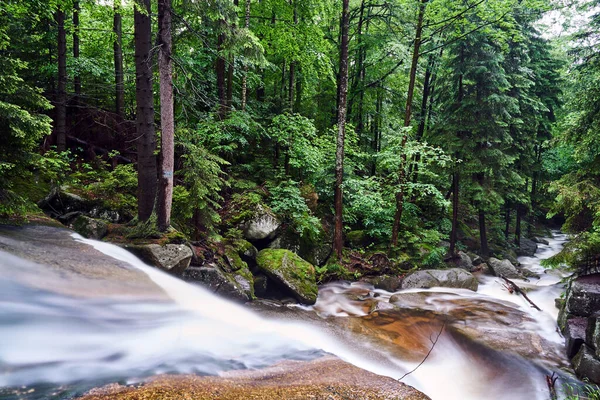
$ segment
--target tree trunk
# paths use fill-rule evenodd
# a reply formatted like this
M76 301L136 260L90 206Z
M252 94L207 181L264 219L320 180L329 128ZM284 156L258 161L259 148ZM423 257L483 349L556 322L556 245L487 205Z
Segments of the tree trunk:
M336 146L336 163L335 168L336 180L334 197L335 209L335 218L333 250L339 262L342 260L343 238L343 216L342 218L343 207L342 194L344 150L345 133L348 80L348 62L349 0L342 0L342 6L341 29L341 38L340 53L339 92L338 131Z
M479 219L480 241L480 250L481 254L480 254L483 258L487 258L489 256L489 252L486 227L485 214L484 210L480 209L479 212Z
M246 109L247 101L247 79L249 68L246 63L244 66L244 73L242 79L242 84L241 105L241 109L244 110ZM246 0L245 9L245 28L249 30L250 22L251 4L251 0Z
M157 187L157 163L155 154L156 146L156 139L154 123L153 87L152 80L152 58L151 51L152 45L150 7L150 0L141 0L142 11L136 6L134 13L136 80L136 117L138 164L138 222L146 222L153 213Z
M227 112L228 114L233 108L233 89L234 73L235 57L231 55L229 62L227 74L227 92L226 96ZM237 7L239 4L239 0L234 0L234 5ZM237 25L235 21L231 29L235 30Z
M113 29L115 36L115 40L113 44L113 50L115 82L115 112L122 117L124 115L125 97L124 82L123 63L122 40L122 25L121 4L121 0L115 0L114 6Z
M455 255L455 250L457 241L458 221L459 198L460 182L460 175L458 171L454 171L452 184L453 188L452 207L453 205L452 214L452 225L450 237L450 247L449 251L451 256Z
M58 36L57 40L58 48L58 78L56 106L56 119L55 123L56 135L56 140L57 150L61 152L66 150L66 111L67 95L66 91L67 81L67 69L66 65L67 57L67 53L65 24L65 16L64 11L59 8L58 9L55 14L55 18L58 28Z
M505 238L508 242L510 230L511 210L511 206L510 201L506 200L505 219Z
M408 128L410 126L412 111L412 106L420 49L422 38L423 23L426 5L428 0L421 0L419 10L414 42L412 59L409 80L404 122L404 127ZM401 157L401 164L399 172L398 186L398 190L396 194L396 211L393 224L391 246L397 246L399 229L403 211L404 189L406 178L406 163L407 159L406 154L403 150ZM403 132L403 137L401 147L404 148L408 137L407 132Z
M226 60L221 54L225 40L225 33L223 32L225 28L225 21L221 20L219 23L219 28L221 31L218 36L217 47L218 56L217 57L216 67L217 89L219 104L217 115L220 120L222 120L226 117L227 111L227 94L226 71Z
M517 207L517 211L515 229L515 237L514 242L517 247L520 247L521 233L521 229L522 209L522 205L518 204Z
M171 8L171 0L158 0L158 7L159 43L160 47L159 54L160 95L161 113L161 173L158 184L158 192L157 213L158 227L160 231L165 231L169 228L172 203L174 163L174 113L173 94L172 65Z
M80 54L79 20L80 12L80 5L79 1L74 1L73 6L73 44L73 56L76 61L79 58ZM81 94L81 78L78 74L74 78L74 90L76 97L76 104L78 103L79 97Z

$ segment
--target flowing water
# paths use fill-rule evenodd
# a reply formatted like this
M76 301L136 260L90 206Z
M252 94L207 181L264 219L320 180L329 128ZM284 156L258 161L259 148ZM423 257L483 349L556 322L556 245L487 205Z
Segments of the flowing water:
M192 373L210 375L233 369L261 368L286 359L310 360L329 352L368 371L402 380L427 394L433 399L548 399L545 376L568 366L563 354L563 340L557 332L554 299L561 293L560 274L545 273L539 262L560 250L567 237L556 233L549 246L541 245L537 257L520 259L521 263L540 274L541 279L515 282L528 290L529 297L544 311L536 311L520 297L509 293L496 278L481 276L478 293L455 289L410 290L392 294L361 283L335 283L321 287L317 304L313 307L253 305L259 312L221 299L207 291L147 266L134 256L117 246L73 236L72 240L109 256L115 263L118 274L132 268L157 288L156 295L135 295L126 285L123 293L113 291L123 282L105 276L102 263L93 264L84 274L77 271L68 274L61 269L71 264L52 268L52 262L32 262L0 250L0 399L68 399L88 389L109 382L131 382L159 373ZM92 295L107 286L114 290L101 296ZM43 254L50 259L61 259L60 254Z

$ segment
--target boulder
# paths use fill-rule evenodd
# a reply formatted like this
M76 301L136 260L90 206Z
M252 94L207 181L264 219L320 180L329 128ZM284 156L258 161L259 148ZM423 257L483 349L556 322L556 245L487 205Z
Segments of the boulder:
M378 276L369 277L362 280L372 285L377 289L381 289L390 292L395 292L400 290L402 282L402 278L398 276L388 275L382 275Z
M289 250L297 254L302 258L314 265L321 266L325 264L332 251L332 245L328 241L324 241L317 243L304 239L297 233L291 229L288 228L274 239L269 245L269 248L278 249L284 249Z
M83 212L89 212L93 207L95 203L81 197L58 188L54 188L47 197L40 201L37 205L44 211L45 211L55 218L68 213L76 211Z
M536 243L540 244L549 245L549 243L547 239L536 237L532 237L534 238L530 239Z
M457 267L465 270L470 272L473 268L473 263L471 259L467 254L462 251L458 251L458 257L455 263Z
M257 266L264 274L272 280L285 288L299 301L306 304L315 304L318 293L318 288L316 282L314 266L301 258L296 254L288 250L282 249L265 249L259 252L257 259Z
M142 260L163 270L176 274L181 274L189 267L193 254L191 249L187 245L179 244L168 244L163 246L156 244L147 244L145 245L134 245L126 246L127 249L139 256Z
M529 278L531 278L540 279L540 275L537 273L527 268L520 268L520 270L524 277Z
M108 221L112 223L117 223L122 222L123 218L119 212L114 210L109 210L105 208L96 206L90 210L89 214L91 217L103 219Z
M484 260L478 255L474 253L470 252L466 254L471 258L473 266L478 266L483 263L484 263Z
M585 317L589 317L595 314L600 308L600 274L593 274L580 277L572 281L569 289L567 293L566 304L565 310L567 314L571 314L575 316Z
M510 279L519 278L523 278L523 276L512 263L508 260L499 260L493 257L488 260L488 265L496 276L502 276Z
M509 260L514 266L519 266L520 264L517 258L517 255L515 251L513 250L506 250L501 253L502 258L505 259Z
M600 384L600 361L596 358L592 349L584 343L577 354L572 360L573 367L578 376L583 379L586 378L593 383Z
M451 268L453 269L439 270L423 270L417 271L407 276L402 283L402 289L417 288L448 287L451 288L464 288L476 291L478 287L478 281L471 273L459 268Z
M588 329L586 335L586 341L589 345L595 349L596 358L600 358L600 317L596 316L597 317L592 317L588 319Z
M70 227L83 236L90 239L101 240L108 232L108 225L104 221L88 217L84 215L79 215L72 223Z
M520 240L519 247L516 251L517 255L520 256L525 256L532 257L534 256L538 246L537 245L533 240L526 238L521 238Z
M183 278L188 281L192 281L205 287L212 292L237 301L245 302L254 298L254 286L252 280L252 276L248 270L239 270L234 273L229 273L225 271L216 264L207 264L206 266L200 267L190 267L185 270L183 274Z
M582 317L578 317L576 318L572 318L567 321L565 326L564 333L566 352L569 359L573 358L579 351L581 347L585 342L586 333L588 322L586 318Z
M268 287L268 278L264 275L261 274L254 277L254 292L257 297L265 297L267 293Z
M277 231L281 225L281 223L277 217L269 210L262 206L258 206L254 217L242 224L243 233L245 238L250 241L258 241L268 239L273 239L276 235Z

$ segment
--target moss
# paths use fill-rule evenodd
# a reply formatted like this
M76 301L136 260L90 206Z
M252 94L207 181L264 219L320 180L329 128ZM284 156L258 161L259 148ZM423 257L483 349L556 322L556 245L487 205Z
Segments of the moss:
M227 265L222 266L229 271L237 271L241 269L248 269L247 263L242 260L240 255L238 251L234 246L230 245L225 245L224 256Z
M314 266L307 262L291 251L283 249L265 249L258 253L257 262L258 266L266 275L282 284L292 291L295 296L299 301L313 305L316 300L318 292L318 288L316 284L315 270Z

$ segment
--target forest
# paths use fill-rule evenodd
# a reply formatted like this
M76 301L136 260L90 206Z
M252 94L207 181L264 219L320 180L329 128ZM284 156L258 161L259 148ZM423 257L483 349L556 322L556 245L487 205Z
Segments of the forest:
M561 2L486 0L456 2L443 0L345 1L322 0L174 1L11 0L1 3L1 79L0 213L6 220L28 215L53 188L70 188L120 211L122 221L163 232L172 227L193 240L237 236L235 221L258 206L271 211L304 243L331 242L336 266L344 263L344 251L384 250L395 262L436 266L468 247L485 257L514 246L549 220L577 236L559 261L586 264L600 251L598 162L599 84L597 0L565 5ZM559 36L540 20L551 11L565 18L589 14L590 22Z

